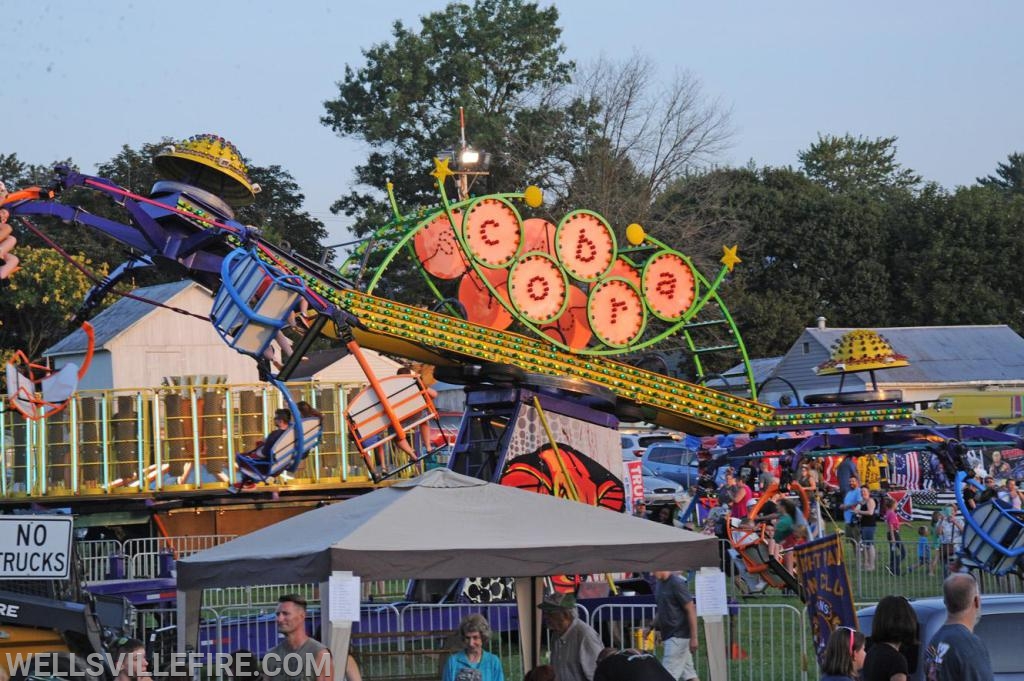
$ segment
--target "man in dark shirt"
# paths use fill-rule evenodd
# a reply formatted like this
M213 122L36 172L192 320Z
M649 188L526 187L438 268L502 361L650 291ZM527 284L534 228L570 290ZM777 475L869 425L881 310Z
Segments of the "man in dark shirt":
M925 664L926 678L930 681L991 681L993 674L989 655L984 643L972 632L980 616L981 603L977 583L972 575L965 573L954 573L945 579L943 586L943 600L947 610L947 621L934 635L928 645Z
M683 579L674 573L666 571L654 572L657 581L655 591L657 609L656 626L661 636L664 648L662 663L673 679L684 681L697 681L697 675L694 664L693 656L697 649L697 622L695 605Z

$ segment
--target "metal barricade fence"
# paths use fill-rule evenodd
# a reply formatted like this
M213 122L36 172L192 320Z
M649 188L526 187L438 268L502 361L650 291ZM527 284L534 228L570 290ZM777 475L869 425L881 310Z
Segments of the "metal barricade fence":
M728 678L732 680L783 681L805 680L817 676L817 666L806 656L810 638L803 609L785 604L732 604L726 622L726 649L728 661ZM641 605L606 604L596 608L590 618L590 622L605 643L613 647L634 648L661 656L660 644L655 645L655 637L646 635L655 621L656 608L653 604ZM699 622L700 643L695 661L699 678L708 678L707 648L703 639L703 625ZM813 669L810 673L804 668L808 664Z
M361 606L361 620L353 624L351 648L367 681L425 681L438 679L449 654L463 645L456 635L461 620L470 613L481 613L491 625L492 634L488 649L501 659L506 678L521 678L524 673L518 633L518 614L515 604L412 604L400 609L388 604ZM743 681L805 681L818 675L804 610L787 604L742 604L730 606L730 615L726 619L726 647L728 658L728 679ZM199 651L213 661L242 648L261 656L279 642L273 606L261 608L246 607L202 608ZM607 645L624 648L636 648L660 655L653 638L642 635L654 622L655 606L651 604L632 605L604 604L589 613L581 607L578 616L592 625ZM176 610L148 608L139 612L137 636L148 643L155 661L169 662L176 645ZM708 676L707 654L701 626L697 667L698 675ZM320 637L318 608L311 604L308 625L313 637Z
M111 570L110 560L112 556L118 556L123 560L124 552L123 546L120 541L112 539L77 541L75 547L82 562L83 572L83 578L85 582L98 582L106 579Z
M275 606L279 597L286 594L297 594L301 596L310 604L316 604L319 598L317 586L308 584L259 585L253 586L218 588L208 588L203 591L203 607L221 608L226 607L243 607L257 608L269 606Z
M133 539L126 540L123 547L125 555L129 557L128 577L134 579L154 578L161 575L161 554L170 552L175 559L182 558L197 552L208 549L235 538L237 535L198 535Z
M863 542L856 544L850 540L844 546L854 597L857 602L876 602L885 596L894 594L914 598L942 596L942 580L948 573L948 566L934 546L928 545L921 551L918 542L891 542L875 537L873 557L868 552L868 546ZM1014 575L1000 577L978 570L972 570L983 593L1020 593L1024 588L1021 579Z
M402 659L401 678L440 679L443 666L452 650L462 649L462 642L457 635L462 618L477 612L486 618L492 632L487 649L501 659L506 678L522 678L518 615L515 603L497 604L419 604L409 605L401 609L404 648ZM390 676L377 678L396 678Z

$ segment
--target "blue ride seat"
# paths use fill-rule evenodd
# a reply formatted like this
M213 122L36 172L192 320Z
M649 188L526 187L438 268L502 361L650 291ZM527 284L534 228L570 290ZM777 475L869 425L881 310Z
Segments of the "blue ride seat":
M274 442L267 457L254 457L263 447L236 455L236 462L243 482L265 482L270 478L277 477L286 472L294 472L310 450L319 444L323 430L321 418L310 417L301 420L301 442L296 441L296 428L291 426Z
M965 563L1000 576L1014 571L1024 553L1024 511L1017 510L996 498L978 505L973 512L967 509L962 497L962 486L967 478L962 472L957 475L956 498L965 522L961 550L961 555Z
M254 252L239 247L224 258L221 269L222 284L215 297L210 316L217 331L228 345L240 352L258 358L262 356L279 331L288 325L290 314L297 305L305 284L300 277L278 271L258 258Z

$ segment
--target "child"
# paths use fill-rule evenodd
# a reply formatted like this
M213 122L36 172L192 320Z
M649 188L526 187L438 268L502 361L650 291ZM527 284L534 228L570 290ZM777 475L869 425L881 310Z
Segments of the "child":
M865 638L862 633L847 627L837 627L832 633L826 646L821 669L821 681L851 681L859 676L865 660Z
M919 538L917 544L918 563L916 567L921 568L928 566L930 568L931 558L930 534L927 527L922 526L918 528ZM933 574L930 570L929 574Z

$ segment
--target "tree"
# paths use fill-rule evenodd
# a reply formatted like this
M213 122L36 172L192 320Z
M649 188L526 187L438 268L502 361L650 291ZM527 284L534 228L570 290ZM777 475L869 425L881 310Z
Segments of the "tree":
M326 227L301 208L304 198L292 176L278 165L254 166L246 160L251 180L262 187L254 203L237 211L236 220L260 227L265 237L272 241L287 241L298 251L315 260L323 254L321 240L327 236ZM127 248L96 230L85 228L69 228L58 220L41 216L31 221L66 251L78 254L95 269L108 271L131 255ZM95 174L110 180L135 194L148 197L158 177L152 160L174 140L166 137L157 142L142 144L137 150L125 145L110 160L98 165ZM86 188L74 188L62 197L63 202L81 207L88 212L122 222L128 221L128 215L120 205L108 196ZM49 183L52 174L51 167L25 165L14 155L0 155L0 172L15 179L9 188ZM167 273L154 270L137 270L121 287L146 286L180 277L179 273ZM30 231L19 228L17 235L20 244L42 248L47 244ZM81 301L62 296L62 303L70 306L62 312L69 317ZM22 258L21 269L27 271L33 264ZM74 163L68 160L61 163L75 168ZM24 271L13 278L26 277Z
M882 137L872 140L847 134L841 137L819 134L818 141L805 150L799 152L798 157L807 176L834 192L851 192L857 190L875 191L892 189L901 190L913 190L921 181L921 177L909 169L903 168L896 160L896 137Z
M304 198L291 174L278 165L256 166L244 158L250 180L261 188L252 204L235 209L235 220L258 227L269 241L279 242L287 240L293 248L307 256L316 259L322 254L321 240L328 236L325 226L301 208ZM111 180L132 192L144 196L150 196L153 185L160 179L152 160L168 146L174 143L173 139L166 137L157 142L143 144L136 150L125 145L117 155L97 167L97 175ZM124 220L126 216L122 209L107 198L94 192L88 192L88 196L79 194L75 199L88 204L91 210L116 220ZM122 248L99 235L89 235L103 240L105 253L101 260L114 264L123 259Z
M0 297L0 347L3 351L22 350L34 361L44 349L61 339L70 329L68 325L73 311L91 286L91 282L78 270L52 249L27 246L18 248L22 267L10 280L10 285ZM83 256L77 255L73 260L87 267L92 265ZM105 269L99 268L99 276L105 275Z
M649 58L636 54L625 62L615 63L600 59L580 74L575 96L587 104L594 121L587 128L588 135L564 202L567 207L586 207L599 211L618 227L639 221L651 229L650 218L654 201L671 183L711 161L726 147L732 134L728 112L719 102L706 100L700 80L688 72L679 73L665 88L656 87L656 67ZM660 213L661 225L671 225L672 216Z
M989 175L983 178L976 178L980 185L1018 194L1024 193L1024 154L1016 152L1009 154L1007 162L998 164L995 175Z
M322 123L341 136L357 137L371 148L367 160L355 169L357 188L334 203L331 210L355 217L354 233L362 236L385 222L389 213L379 190L390 177L400 203L408 208L438 203L433 183L431 159L444 149L452 149L459 139L458 110L463 106L474 146L492 153L491 176L477 188L515 188L548 170L550 158L564 158L564 148L580 137L580 107L558 101L556 86L568 82L574 65L564 59L556 7L542 9L535 3L518 0L474 0L473 4L452 3L442 11L423 16L418 33L396 21L390 41L363 51L366 63L356 70L347 65L337 98L326 102ZM521 175L522 168L537 168L532 178Z
M1024 288L1024 272L1020 267L1024 252L1020 234L1024 227L1024 196L1015 193L1010 200L987 187L960 187L954 194L938 193L920 207L920 217L915 221L914 230L923 233L916 250L903 252L897 263L904 266L900 288L906 292L902 312L907 324L1009 324L1019 332L1024 331L1024 308L1021 304L1020 293Z
M291 174L276 164L268 166L249 166L249 178L261 187L254 203L238 209L236 217L240 222L258 226L266 239L277 242L286 242L296 251L315 260L320 258L324 253L322 242L328 235L324 224L301 208L305 198ZM333 256L328 252L328 261Z

